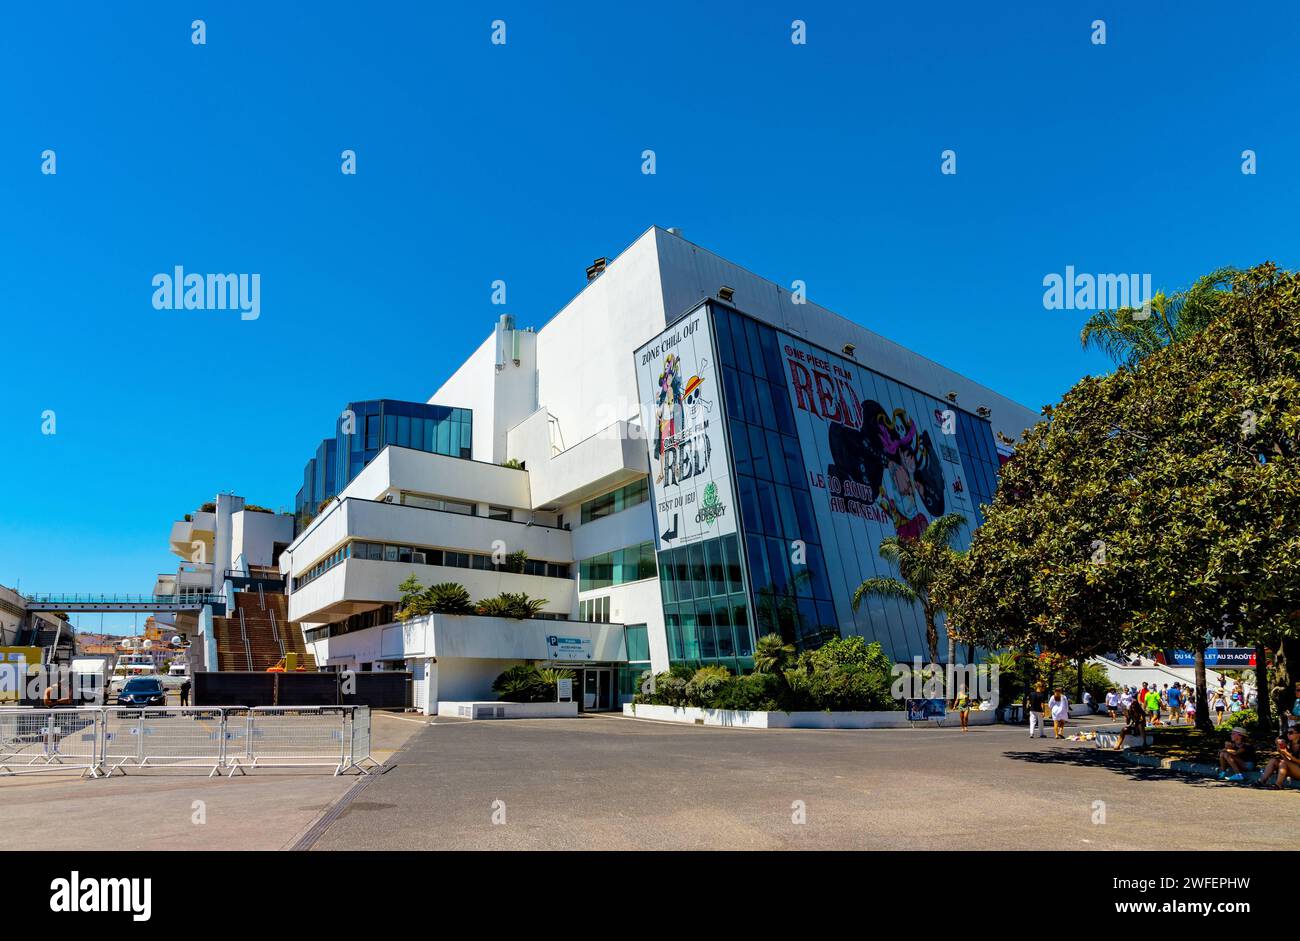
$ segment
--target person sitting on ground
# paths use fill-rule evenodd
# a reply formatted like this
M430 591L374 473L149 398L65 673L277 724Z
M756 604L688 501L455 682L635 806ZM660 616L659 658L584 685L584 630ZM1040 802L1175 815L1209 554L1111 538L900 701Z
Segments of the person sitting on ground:
M1113 687L1106 693L1105 702L1108 714L1108 718L1112 720L1116 719L1120 700L1119 693Z
M1241 728L1233 728L1230 734L1229 740L1219 754L1220 773L1218 778L1236 782L1244 780L1245 773L1253 769L1256 755L1254 746Z
M1300 727L1293 727L1275 741L1278 752L1277 756L1271 758L1262 771L1256 786L1282 790L1288 777L1300 779ZM1269 779L1274 776L1278 777L1275 783L1270 784Z
M1131 701L1125 714L1126 724L1120 733L1115 750L1122 750L1125 738L1131 735L1137 737L1145 745L1146 710L1142 703L1135 698Z

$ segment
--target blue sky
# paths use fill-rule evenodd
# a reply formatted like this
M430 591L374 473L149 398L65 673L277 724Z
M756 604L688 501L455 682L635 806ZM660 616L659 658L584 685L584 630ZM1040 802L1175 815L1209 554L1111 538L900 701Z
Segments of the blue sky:
M305 462L346 401L381 396L421 400L491 331L490 282L503 278L520 324L540 325L580 288L591 259L618 252L651 224L682 226L688 238L784 285L802 278L812 299L1034 407L1056 399L1079 376L1108 366L1077 347L1082 312L1044 310L1042 278L1053 271L1151 272L1156 287L1178 287L1219 264L1297 263L1300 137L1295 120L1300 13L1288 3L1129 2L731 3L577 4L207 3L30 3L6 8L0 28L0 273L5 373L0 422L0 583L33 591L149 591L155 573L175 567L165 544L171 521L224 489L269 506L290 506ZM193 272L259 272L262 315L252 322L230 312L154 310L150 279L181 264ZM957 175L939 173L941 150L957 151ZM340 152L356 150L358 174L340 174ZM193 18L206 19L207 45L190 43ZM807 45L789 42L793 18L807 22ZM1241 174L1242 150L1257 151L1258 174ZM1106 20L1107 45L1090 42L1092 20ZM507 21L505 46L489 43L495 18ZM657 174L642 175L640 153L656 150ZM45 148L56 151L57 175L39 172ZM54 410L57 434L41 434L43 411Z

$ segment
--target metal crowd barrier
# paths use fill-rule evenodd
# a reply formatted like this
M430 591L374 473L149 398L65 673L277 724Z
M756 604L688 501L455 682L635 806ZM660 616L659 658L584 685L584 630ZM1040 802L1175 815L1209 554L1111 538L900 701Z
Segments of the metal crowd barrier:
M81 769L83 776L100 777L135 770L172 768L208 770L208 776L267 767L331 767L336 776L352 769L364 774L380 764L370 755L370 708L363 706L279 707L232 707L97 707L66 709L0 709L0 775Z

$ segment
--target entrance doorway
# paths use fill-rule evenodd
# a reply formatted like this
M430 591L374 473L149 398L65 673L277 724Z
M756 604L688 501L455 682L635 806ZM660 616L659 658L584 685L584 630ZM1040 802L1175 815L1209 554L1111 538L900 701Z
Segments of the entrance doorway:
M614 678L612 668L585 668L583 672L583 689L582 706L585 711L607 711L613 709L613 684Z

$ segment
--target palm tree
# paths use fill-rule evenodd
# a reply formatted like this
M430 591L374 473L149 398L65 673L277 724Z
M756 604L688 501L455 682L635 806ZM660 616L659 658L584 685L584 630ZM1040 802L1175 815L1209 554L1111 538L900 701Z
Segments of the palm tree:
M1086 321L1081 331L1080 342L1084 349L1099 349L1119 365L1134 365L1146 356L1201 330L1220 312L1224 300L1231 292L1232 280L1240 272L1234 267L1223 267L1197 279L1191 287L1170 295L1158 291L1151 299L1149 316L1143 309L1131 307L1099 311Z
M786 667L795 655L795 647L785 642L779 634L768 634L758 638L753 653L754 670L759 673L771 673L782 679Z
M897 536L886 537L879 546L879 554L882 559L898 566L900 577L873 577L862 582L852 595L852 607L856 611L865 597L894 598L921 607L926 627L926 636L931 662L938 662L937 615L942 611L932 596L932 591L942 578L949 573L958 555L951 545L961 527L966 524L965 516L950 512L932 521L919 537L912 539L901 539ZM952 641L950 637L950 661Z
M1100 311L1089 318L1080 332L1081 347L1101 349L1118 365L1133 366L1149 355L1200 331L1218 315L1225 299L1231 294L1233 278L1240 273L1235 267L1225 266L1197 279L1190 288L1168 295L1158 291L1151 300L1149 317L1145 311L1132 307ZM1197 726L1206 732L1210 729L1203 646L1197 646L1195 657L1196 711Z

